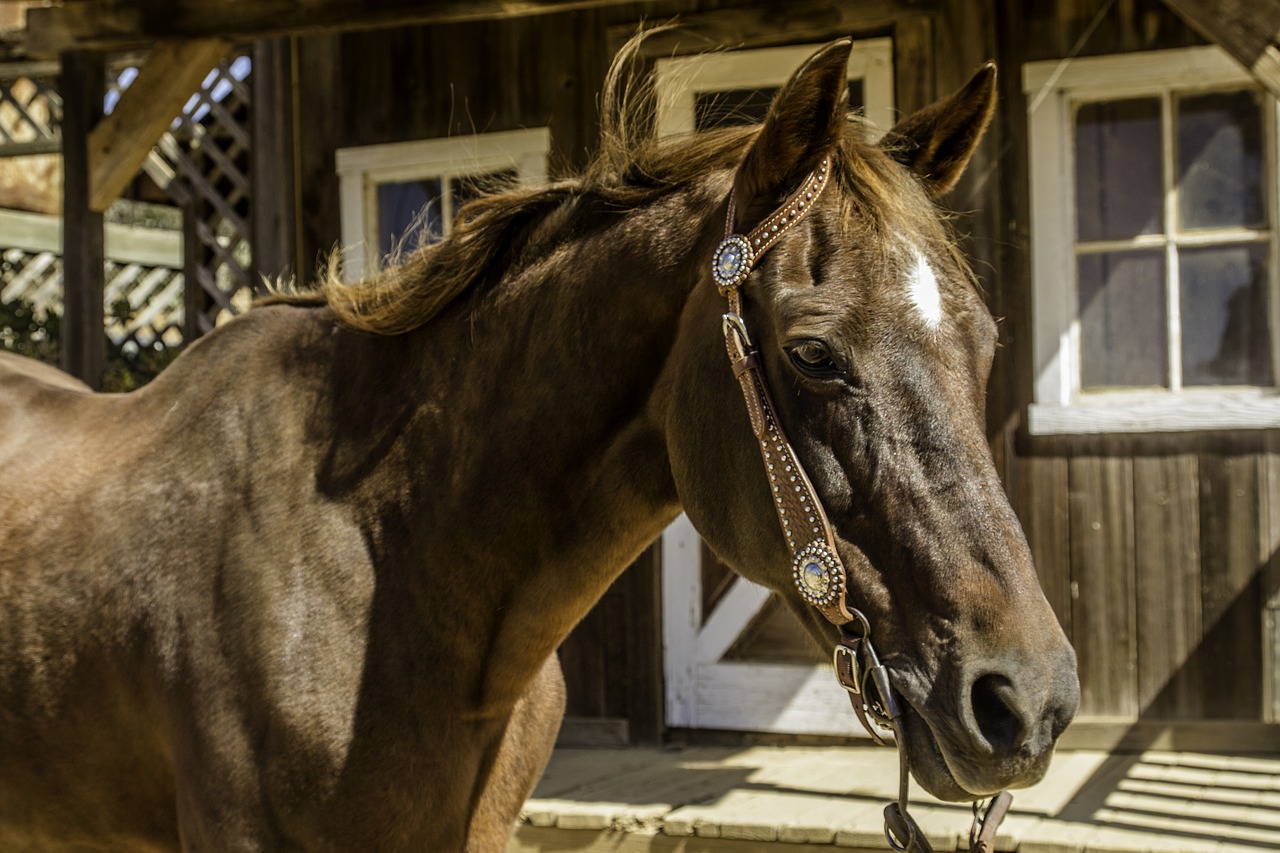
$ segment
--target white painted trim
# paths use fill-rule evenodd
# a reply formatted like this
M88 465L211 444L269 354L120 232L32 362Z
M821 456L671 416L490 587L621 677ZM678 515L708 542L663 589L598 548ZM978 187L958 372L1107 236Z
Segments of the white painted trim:
M737 576L711 613L705 620L697 638L695 661L699 664L714 664L724 657L744 629L756 616L769 598L769 589Z
M1076 98L1108 97L1113 98L1149 94L1172 85L1181 91L1192 91L1199 87L1209 89L1252 82L1249 73L1226 53L1216 46L1196 47L1027 63L1023 68L1023 90L1028 96L1029 106L1047 90L1068 91Z
M1071 405L1032 404L1029 408L1029 428L1032 434L1100 434L1122 432L1168 432L1237 429L1280 429L1280 395L1269 389L1244 389L1214 390L1204 389L1177 394L1157 392L1146 394L1125 393L1080 395Z
M723 661L723 656L769 598L768 590L744 578L737 578L704 624L701 612L701 537L683 514L666 529L661 541L664 658L666 675L666 723L674 727L849 736L865 736L850 709L848 697L836 681L831 666L817 666Z
M655 82L658 98L658 131L661 136L693 132L695 98L700 93L734 89L779 87L821 44L808 44L779 47L729 51L657 60ZM850 56L848 78L863 80L867 119L882 132L894 125L892 38L856 39Z
M457 137L420 140L338 149L335 155L336 171L339 181L340 220L344 275L349 279L357 278L370 270L365 246L377 246L376 187L382 183L426 178L485 173L514 167L522 185L535 185L546 181L550 134L548 128L530 128Z
M695 663L698 628L701 620L700 537L687 517L682 513L664 532L661 539L661 553L664 667L666 676L665 692L666 722L670 727L697 727L695 694L696 688Z
M807 666L780 664L723 662L713 666L699 667L696 715L710 726L730 730L864 737L869 737L857 722L846 693L838 684L830 666Z
M1076 103L1090 99L1159 96L1173 89L1180 93L1254 85L1247 72L1219 48L1212 46L1026 64L1023 69L1023 87L1028 103L1034 351L1035 365L1034 400L1027 414L1031 434L1060 434L1267 428L1280 427L1280 397L1271 389L1196 389L1177 392L1123 393L1080 393L1078 386L1079 323L1076 286L1075 211L1071 116ZM1269 190L1272 245L1277 246L1276 189ZM1267 124L1276 125L1274 103L1267 102ZM1273 347L1280 349L1280 328L1273 324ZM1279 170L1274 154L1269 161L1273 182ZM1273 287L1273 311L1279 311L1280 292ZM1162 248L1182 238L1160 237ZM1274 153L1273 133L1268 132L1267 150ZM1280 260L1273 251L1273 279Z

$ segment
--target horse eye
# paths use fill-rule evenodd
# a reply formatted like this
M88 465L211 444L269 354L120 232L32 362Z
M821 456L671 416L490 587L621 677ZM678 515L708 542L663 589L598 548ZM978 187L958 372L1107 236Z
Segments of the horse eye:
M843 372L822 342L813 340L805 340L787 346L787 353L794 366L801 372L813 378L822 379L834 378Z

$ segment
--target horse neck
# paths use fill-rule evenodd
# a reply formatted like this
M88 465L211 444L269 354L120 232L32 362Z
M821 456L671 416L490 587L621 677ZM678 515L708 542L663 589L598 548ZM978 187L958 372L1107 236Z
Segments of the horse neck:
M702 225L681 214L702 203L697 190L673 194L622 216L612 211L613 223L569 244L544 237L547 253L533 250L515 273L458 301L432 322L395 345L402 378L393 394L413 401L390 420L402 424L378 464L365 468L381 477L382 525L390 512L409 538L380 556L421 575L434 607L447 600L501 655L481 663L484 705L505 705L613 581L679 511L666 450L661 379L698 274ZM422 554L441 563L421 568Z

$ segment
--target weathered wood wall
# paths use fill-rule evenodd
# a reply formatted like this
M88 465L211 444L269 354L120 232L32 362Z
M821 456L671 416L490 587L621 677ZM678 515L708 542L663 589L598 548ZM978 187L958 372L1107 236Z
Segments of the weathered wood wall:
M1001 87L1002 107L994 144L1002 154L993 195L1001 211L1000 227L988 234L975 232L975 241L995 240L998 246L988 284L994 313L1002 318L1003 352L989 393L989 424L1004 480L1026 529L1045 589L1079 653L1084 717L1147 721L1202 720L1275 721L1272 662L1268 601L1275 597L1280 534L1274 515L1279 502L1275 435L1266 431L1074 438L1029 436L1023 419L1032 397L1033 373L1026 106L1018 71L1025 62L1190 46L1204 41L1156 0L1063 0L1033 4L1002 0L994 4L997 57L1006 72Z
M711 3L688 0L486 23L308 38L296 41L299 223L297 265L304 276L337 241L339 230L333 151L339 147L538 126L551 128L555 170L581 165L595 144L597 92L612 51L641 18L660 21L674 13L719 44L753 46L820 41L846 33L894 38L896 102L900 111L910 111L959 86L982 60L995 57L1001 66L1001 105L995 126L948 204L965 215L957 220L1003 337L988 396L989 436L1001 475L1023 522L1048 596L1079 651L1085 719L1275 721L1274 657L1265 651L1280 567L1280 438L1266 431L1077 439L1031 437L1024 423L1033 385L1026 104L1019 79L1024 62L1202 44L1201 39L1157 0L921 0L914 2ZM656 575L650 560L621 580L565 647L573 713L632 719L632 736L657 737L659 726L659 680ZM664 42L655 51L692 50L696 45Z

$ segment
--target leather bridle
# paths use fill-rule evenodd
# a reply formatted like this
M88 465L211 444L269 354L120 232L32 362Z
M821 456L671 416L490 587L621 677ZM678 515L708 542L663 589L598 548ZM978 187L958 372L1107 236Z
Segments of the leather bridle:
M886 744L877 726L893 733L898 746L900 769L898 801L885 807L886 839L897 850L930 853L933 849L907 810L910 770L907 750L901 738L902 709L896 698L887 668L881 663L871 640L871 627L865 615L847 603L848 572L839 555L829 519L804 468L780 425L762 370L761 358L754 346L743 315L741 288L757 262L781 237L807 217L831 179L832 157L825 155L796 191L746 236L735 233L736 200L731 190L727 206L725 234L712 259L712 278L729 305L721 323L731 367L741 387L749 419L759 447L778 520L792 560L792 576L801 597L839 629L841 638L834 648L833 663L838 683L846 690L859 721L878 745ZM1013 798L1006 791L997 794L983 814L974 803L974 824L970 833L971 851L985 853L994 849L995 833Z

